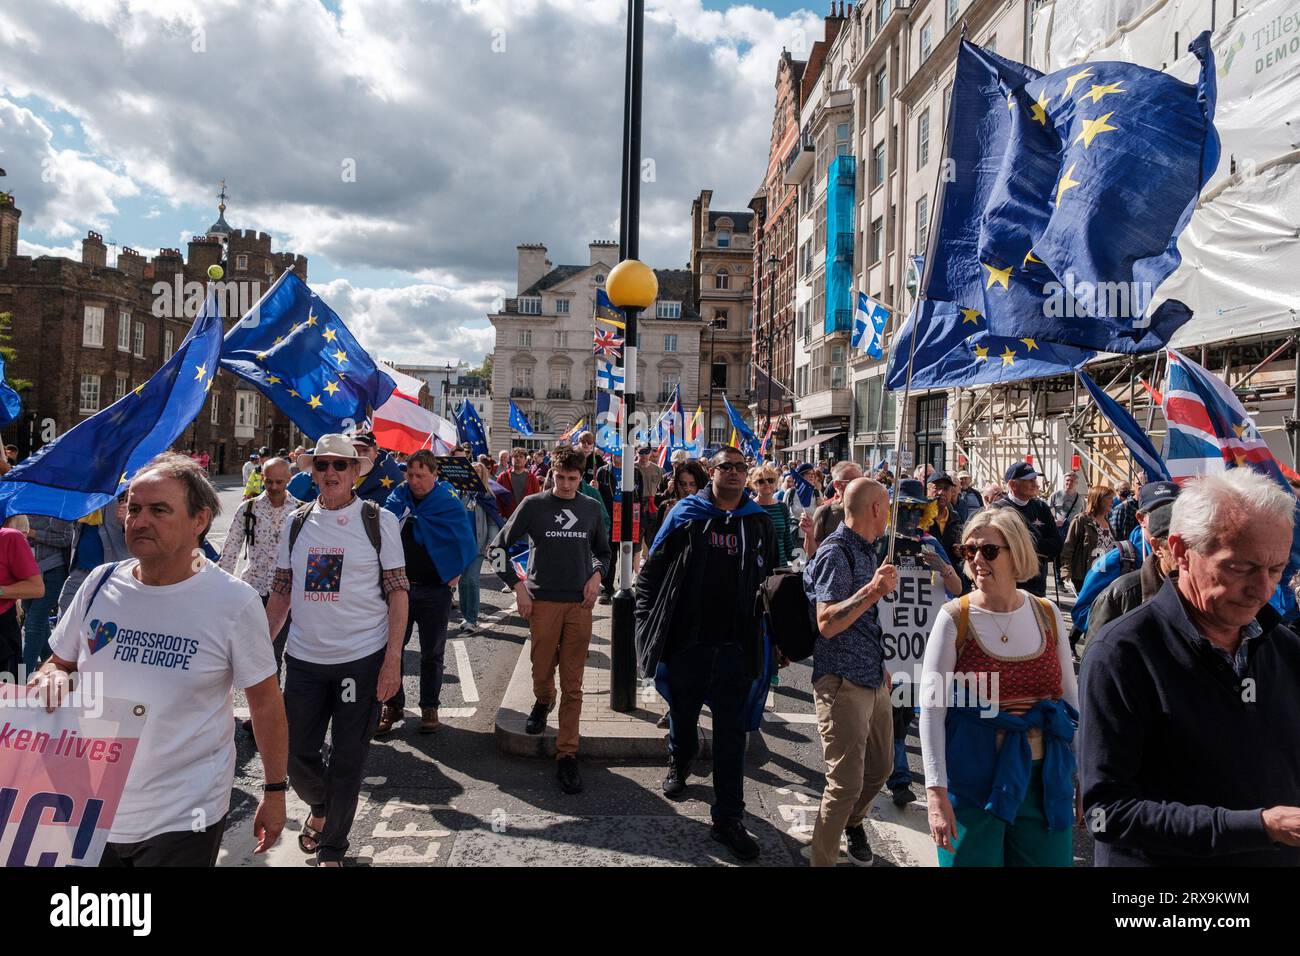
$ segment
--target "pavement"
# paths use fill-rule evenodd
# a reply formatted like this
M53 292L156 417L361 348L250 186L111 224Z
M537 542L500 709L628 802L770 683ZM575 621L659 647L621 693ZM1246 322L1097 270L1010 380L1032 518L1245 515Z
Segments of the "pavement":
M763 851L755 864L739 864L708 835L712 764L702 757L682 801L668 800L658 788L666 770L664 731L653 727L663 704L655 693L642 696L634 714L613 716L600 675L608 655L609 607L598 605L584 710L581 768L586 789L578 795L564 795L555 782L554 761L541 756L553 746L554 714L547 737L530 739L527 754L512 752L506 736L514 736L531 704L526 623L515 614L513 597L492 576L483 577L481 628L468 636L455 630L461 615L454 609L440 713L444 726L437 734L419 735L415 709L390 737L372 744L346 864L366 866L780 866L803 865L825 777L807 662L783 669L780 684L771 694L761 731L751 735L745 783L746 824ZM263 856L253 857L252 821L263 779L261 760L248 735L233 722L238 766L219 866L313 866L296 844L307 808L290 792L287 827L279 843ZM917 801L899 809L884 792L874 803L866 824L879 866L934 866L936 859L926 820L918 739L907 740ZM239 500L239 489L225 479L219 483L224 512L214 525L212 540L219 548ZM407 700L418 701L418 631L407 648L404 663ZM634 730L646 752L617 757L608 749ZM1076 830L1076 863L1091 863L1091 837ZM236 720L247 715L247 702L236 694Z

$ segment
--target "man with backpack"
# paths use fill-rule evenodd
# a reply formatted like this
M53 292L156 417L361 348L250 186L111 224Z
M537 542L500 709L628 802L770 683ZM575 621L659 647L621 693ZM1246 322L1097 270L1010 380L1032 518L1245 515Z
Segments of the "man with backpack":
M818 722L827 767L826 783L812 837L811 865L834 866L838 860L841 834L847 835L849 859L856 865L870 866L875 860L863 823L872 801L893 771L893 734L889 679L886 672L878 603L896 588L899 576L893 564L877 564L875 542L885 533L891 508L886 488L872 478L855 478L844 491L845 521L822 542L804 573L805 590L814 608L819 637L814 648L813 684Z
M285 707L289 729L289 779L297 795L311 807L299 838L300 850L316 856L321 866L341 866L361 787L364 765L383 701L392 697L400 685L402 647L406 632L409 587L397 517L353 493L358 479L370 473L371 464L344 434L328 434L320 437L313 454L300 457L301 466L314 474L320 498L294 512L280 545L266 613L272 633L280 630L292 609L286 649ZM321 751L328 728L332 741L327 762Z

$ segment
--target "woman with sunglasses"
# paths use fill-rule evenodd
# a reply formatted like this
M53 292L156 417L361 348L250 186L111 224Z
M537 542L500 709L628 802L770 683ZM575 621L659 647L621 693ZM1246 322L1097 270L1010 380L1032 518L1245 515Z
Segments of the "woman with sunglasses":
M958 550L976 590L943 606L936 618L924 655L920 730L931 836L937 845L940 866L1071 866L1073 858L1073 828L1076 818L1073 741L1077 721L1078 691L1062 617L1056 606L1017 587L1038 573L1038 561L1030 533L1019 515L1007 509L985 509L970 517Z
M789 505L777 499L775 495L779 474L773 466L764 464L749 469L748 485L755 495L757 504L764 509L772 519L775 528L779 557L779 566L784 566L788 564L795 547L797 526Z

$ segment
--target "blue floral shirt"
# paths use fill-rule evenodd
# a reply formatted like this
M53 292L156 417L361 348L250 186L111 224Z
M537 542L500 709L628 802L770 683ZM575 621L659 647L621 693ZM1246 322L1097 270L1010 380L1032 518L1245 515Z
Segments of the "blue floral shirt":
M878 568L874 545L843 523L821 543L804 573L805 591L810 602L837 603L846 600L871 580ZM833 673L862 687L879 688L884 680L882 632L878 618L878 606L874 605L859 616L846 630L830 639L819 637L814 645L813 681Z

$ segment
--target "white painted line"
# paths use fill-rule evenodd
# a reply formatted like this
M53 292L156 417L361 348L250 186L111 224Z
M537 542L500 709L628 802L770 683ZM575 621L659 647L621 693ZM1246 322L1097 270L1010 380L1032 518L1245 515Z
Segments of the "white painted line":
M439 719L454 718L467 718L473 716L476 712L477 708L473 707L453 708L446 708L440 707L438 710ZM405 710L405 715L416 718L421 716L420 708L408 707Z
M251 719L251 711L247 708L236 707L233 710L235 720L240 721Z
M775 698L774 691L769 691L767 695L765 707L770 708L775 707Z
M368 777L364 778L363 783L368 786L379 786L384 785L387 781L387 777L378 776L376 777Z
M797 713L787 713L773 712L769 715L775 720L792 724L817 724L817 714Z
M464 640L451 640L457 666L458 674L463 700L467 703L475 703L479 701L479 696L473 675L470 661Z

